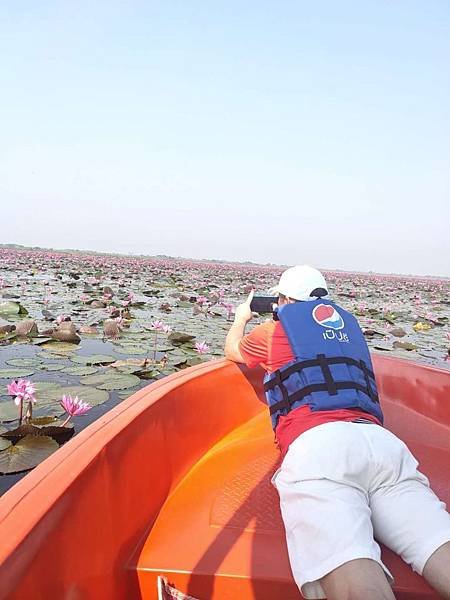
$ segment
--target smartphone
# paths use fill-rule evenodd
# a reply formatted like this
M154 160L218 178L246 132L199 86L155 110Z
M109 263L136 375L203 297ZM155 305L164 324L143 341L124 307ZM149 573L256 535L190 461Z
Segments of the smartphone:
M254 296L251 302L250 306L251 312L262 313L272 313L274 309L274 304L276 305L278 301L278 296Z

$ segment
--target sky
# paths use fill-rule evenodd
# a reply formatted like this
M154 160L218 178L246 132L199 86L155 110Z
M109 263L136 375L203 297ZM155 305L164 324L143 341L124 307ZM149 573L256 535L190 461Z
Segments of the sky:
M139 254L164 255L283 264L310 264L320 268L450 276L450 5L447 0L403 0L241 1L229 0L109 1L4 0L0 7L0 189L1 243Z

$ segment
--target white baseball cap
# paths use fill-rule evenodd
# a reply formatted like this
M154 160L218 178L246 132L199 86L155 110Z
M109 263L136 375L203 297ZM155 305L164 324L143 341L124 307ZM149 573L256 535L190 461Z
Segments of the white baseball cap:
M278 285L271 289L271 293L276 294L282 294L290 298L297 300L306 301L315 300L316 296L311 297L311 293L318 288L324 289L328 295L328 288L324 277L318 270L306 265L298 265L288 269L282 273Z

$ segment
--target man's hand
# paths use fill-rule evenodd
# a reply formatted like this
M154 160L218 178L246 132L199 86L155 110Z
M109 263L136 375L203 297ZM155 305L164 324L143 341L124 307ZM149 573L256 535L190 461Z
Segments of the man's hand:
M236 307L235 312L234 322L242 322L245 324L251 320L253 316L250 306L254 293L253 289L249 294L245 302L241 304Z
M225 357L236 362L244 363L245 361L239 350L239 344L244 335L246 325L252 318L252 312L250 308L250 304L253 298L254 291L252 289L245 302L236 307L234 321L230 328L226 338L224 351L225 353Z

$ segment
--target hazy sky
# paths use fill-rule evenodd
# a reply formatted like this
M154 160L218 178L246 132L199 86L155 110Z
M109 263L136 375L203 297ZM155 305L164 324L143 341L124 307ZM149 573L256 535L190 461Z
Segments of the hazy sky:
M450 5L448 0L264 1L205 0L85 1L5 0L0 5L0 214L2 227L0 242L68 248L294 264L309 263L319 267L355 270L450 275Z

